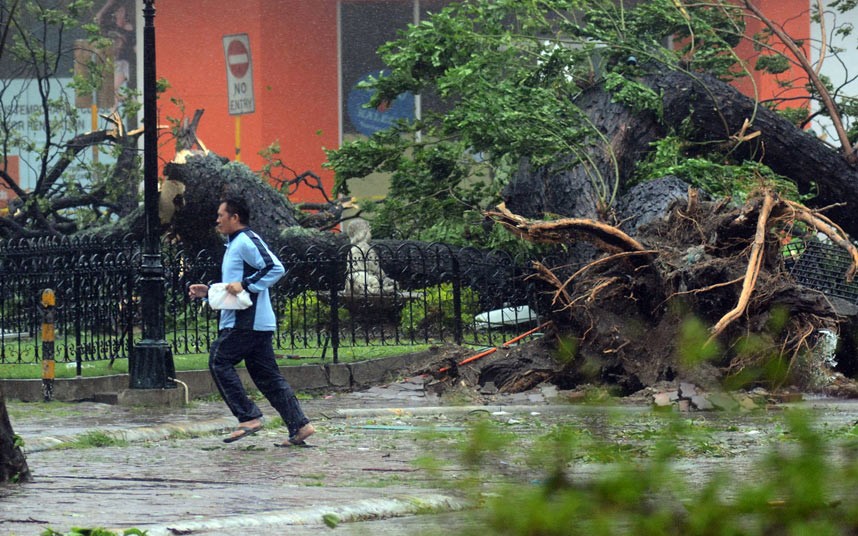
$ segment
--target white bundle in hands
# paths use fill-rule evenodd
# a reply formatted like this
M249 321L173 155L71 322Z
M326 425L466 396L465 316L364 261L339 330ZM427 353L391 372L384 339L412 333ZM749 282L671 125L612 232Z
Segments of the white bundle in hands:
M248 292L244 290L237 294L232 294L228 292L226 283L215 283L210 286L208 292L208 302L211 308L217 310L225 309L232 310L241 310L249 308L252 304L251 298Z

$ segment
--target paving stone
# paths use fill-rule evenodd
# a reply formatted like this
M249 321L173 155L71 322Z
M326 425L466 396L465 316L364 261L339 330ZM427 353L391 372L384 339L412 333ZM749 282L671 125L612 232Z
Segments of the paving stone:
M654 394L653 401L654 405L661 407L672 405L673 401L671 397L671 392L662 392Z
M727 411L736 411L739 407L739 403L730 394L724 393L713 393L709 395L709 401L716 409Z
M714 405L704 396L700 395L695 395L690 398L692 406L699 410L705 411L714 409Z
M698 393L695 385L690 383L685 382L681 382L679 388L679 393L682 398L690 398Z
M488 381L481 387L479 392L482 394L492 395L497 393L498 389L493 381Z

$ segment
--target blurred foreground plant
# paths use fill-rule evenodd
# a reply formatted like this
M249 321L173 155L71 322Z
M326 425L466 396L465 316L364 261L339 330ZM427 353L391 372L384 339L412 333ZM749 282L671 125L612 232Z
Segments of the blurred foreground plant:
M853 432L837 438L815 430L809 414L799 411L787 411L781 436L749 470L737 471L726 457L723 470L689 481L674 462L687 455L686 443L699 441L700 432L688 419L669 415L655 435L634 438L621 431L617 436L607 428L559 425L537 438L517 438L502 426L485 419L474 425L465 441L460 445L458 462L466 469L469 477L456 480L455 486L469 495L480 508L481 521L462 530L461 534L500 535L660 535L667 534L702 535L813 534L838 535L855 534L858 529L858 506L850 499L858 483L858 446Z

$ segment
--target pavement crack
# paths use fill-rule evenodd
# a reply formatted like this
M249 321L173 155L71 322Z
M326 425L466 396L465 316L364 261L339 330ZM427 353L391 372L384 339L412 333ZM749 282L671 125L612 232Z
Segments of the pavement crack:
M7 523L38 524L46 524L50 522L48 521L35 519L35 518L30 517L25 519L8 519L0 520L0 525Z
M229 485L244 486L246 482L232 482L221 480L200 480L154 477L127 477L105 476L96 477L88 476L60 475L43 475L51 478L73 480L88 480L109 481L132 482L161 483L190 484L219 485L218 486Z

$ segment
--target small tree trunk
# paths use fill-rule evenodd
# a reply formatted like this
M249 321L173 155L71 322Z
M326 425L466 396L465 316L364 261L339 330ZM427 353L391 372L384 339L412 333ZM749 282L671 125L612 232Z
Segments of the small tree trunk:
M8 414L5 402L5 397L1 389L0 392L0 483L30 482L32 478L24 455L16 440L17 436L14 434Z

